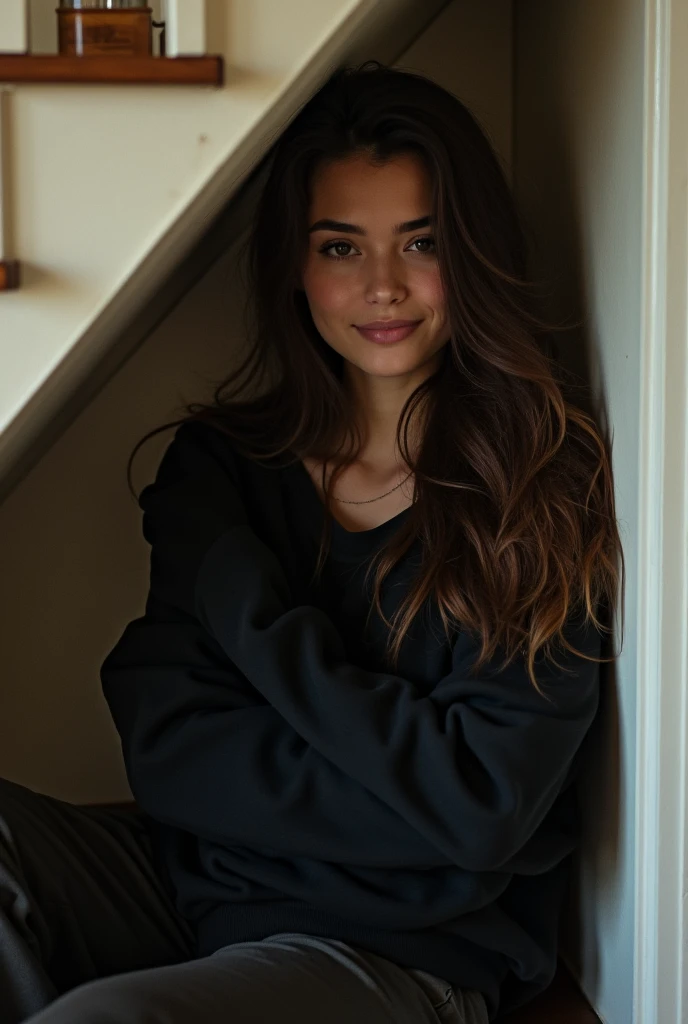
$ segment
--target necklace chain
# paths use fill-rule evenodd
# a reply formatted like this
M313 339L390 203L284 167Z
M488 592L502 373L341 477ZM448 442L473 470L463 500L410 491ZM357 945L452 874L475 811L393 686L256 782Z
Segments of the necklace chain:
M412 474L412 470L401 482L387 492L375 498L355 501L338 498L334 498L337 502L359 504L368 503L379 500L401 487Z

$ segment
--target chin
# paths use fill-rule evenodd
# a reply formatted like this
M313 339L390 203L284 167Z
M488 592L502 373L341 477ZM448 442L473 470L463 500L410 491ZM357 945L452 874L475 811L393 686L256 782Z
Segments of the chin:
M427 362L427 357L415 356L397 351L387 351L381 346L380 351L372 355L368 352L363 358L352 360L362 371L374 376L386 377L391 376L399 376L412 374Z

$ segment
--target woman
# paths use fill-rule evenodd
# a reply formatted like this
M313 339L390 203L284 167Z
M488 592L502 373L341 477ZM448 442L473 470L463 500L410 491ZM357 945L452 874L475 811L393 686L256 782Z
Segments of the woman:
M461 103L430 80L373 63L339 71L299 113L276 144L250 242L250 294L255 303L254 346L208 405L190 405L140 501L152 561L145 614L129 623L101 668L104 693L120 735L128 777L141 814L78 807L4 783L3 997L0 1023L299 1021L481 1024L529 1000L549 983L555 970L557 925L571 854L578 840L574 786L584 739L597 712L603 618L617 607L620 549L608 452L592 419L566 397L527 283L523 240L503 173L484 135Z

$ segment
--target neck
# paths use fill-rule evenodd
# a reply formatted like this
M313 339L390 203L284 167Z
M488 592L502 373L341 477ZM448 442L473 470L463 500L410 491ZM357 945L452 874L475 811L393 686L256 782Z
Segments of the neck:
M348 382L352 400L355 419L362 436L362 444L358 462L381 469L397 466L401 460L401 454L397 445L396 435L404 403L420 382L417 378L410 384L400 378L377 378L360 372L356 374L350 374ZM409 431L409 441L412 454L416 450L419 440L418 434L419 412L413 415L412 427Z

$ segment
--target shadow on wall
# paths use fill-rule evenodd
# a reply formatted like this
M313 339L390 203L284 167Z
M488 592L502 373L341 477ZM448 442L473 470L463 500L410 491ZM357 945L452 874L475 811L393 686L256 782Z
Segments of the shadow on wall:
M0 561L3 567L0 606L3 629L3 681L0 739L0 775L54 796L82 804L125 800L130 792L124 773L119 741L99 686L99 671L105 652L113 646L127 621L143 612L148 582L148 547L141 533L141 511L126 487L126 462L135 444L149 429L181 414L184 402L211 399L213 381L226 375L244 334L236 313L244 305L234 246L205 275L109 381L0 506ZM137 493L153 476L162 453L174 434L170 429L144 444L133 461L132 476Z
M599 936L591 930L590 917L583 912L585 903L584 895L593 883L597 892L606 894L613 903L622 873L620 869L623 846L621 841L622 737L620 730L616 672L614 664L600 666L601 694L600 710L584 744L584 765L578 783L579 791L585 794L581 807L583 841L573 860L572 879L561 921L560 942L563 957L576 977L585 977L589 991L597 991L599 977ZM603 656L610 656L613 651L612 638L604 645Z
M534 275L547 282L546 314L556 322L580 325L557 335L562 364L598 397L579 403L596 417L611 446L607 382L603 378L601 354L616 347L629 351L635 336L619 340L620 324L634 325L628 286L634 271L635 250L630 244L628 260L618 258L619 239L635 243L631 230L620 223L625 213L637 207L635 165L624 174L623 158L636 156L638 128L631 128L623 119L633 115L642 98L628 95L642 78L631 66L643 36L638 24L641 6L615 0L607 4L554 5L542 0L525 0L514 8L516 41L515 176L517 194L528 233ZM579 783L584 843L574 859L574 870L560 934L562 953L577 977L584 978L587 993L598 993L602 966L600 922L607 924L624 909L623 887L632 866L625 863L632 799L623 773L630 756L621 726L622 710L617 665L600 665L601 709L585 745L584 763ZM620 651L621 633L605 639L603 654L607 658ZM615 301L627 303L626 309L615 306Z

